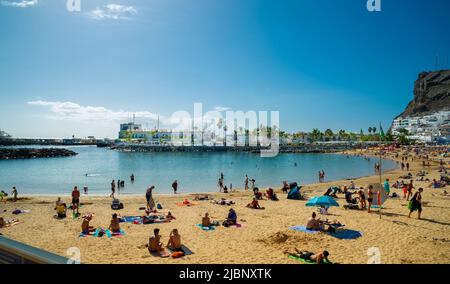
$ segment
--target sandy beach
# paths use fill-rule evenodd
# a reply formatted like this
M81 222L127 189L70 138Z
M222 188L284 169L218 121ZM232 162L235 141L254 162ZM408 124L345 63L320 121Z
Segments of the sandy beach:
M195 201L196 206L182 207L176 205L186 197L193 201L193 195L159 195L156 188L155 201L163 206L163 213L171 212L177 219L169 223L144 225L121 223L125 236L109 238L79 237L82 218L74 219L70 216L62 220L54 219L56 197L30 196L16 202L7 201L0 204L0 216L6 219L17 218L24 223L0 230L4 236L65 256L68 248L77 246L81 252L81 263L112 263L217 264L249 263L256 264L302 264L287 257L285 251L297 248L317 252L325 249L329 251L331 261L343 264L363 264L369 262L368 249L375 246L381 251L381 263L392 264L450 264L450 196L443 196L444 189L430 189L430 182L414 182L416 188L424 187L422 220L417 220L417 211L408 219L407 201L403 199L388 199L384 206L381 219L376 208L371 214L361 210L346 210L342 207L345 203L344 195L340 194L337 200L341 206L330 208L330 214L321 218L336 219L345 224L345 228L362 232L362 237L352 240L341 240L324 233L310 234L289 230L291 226L304 225L315 208L305 206L306 201L287 200L286 195L280 191L282 181L273 185L281 201L259 201L266 210L255 210L244 207L251 201L252 192L240 190L229 194L210 193L215 199L226 198L237 202L232 207L236 210L241 228L219 226L213 231L203 231L197 226L205 212L209 212L212 220L224 220L230 207L213 204L209 201ZM125 206L123 210L111 211L111 198L82 195L80 213L93 212L95 216L90 225L108 227L112 212L132 216L144 214L139 208L145 206L145 188L140 196L118 195ZM161 228L162 242L166 243L171 230L177 227L182 237L182 241L194 254L176 259L151 256L145 246L155 227ZM322 195L330 186L349 185L349 179L302 186L302 191L309 197ZM436 158L426 170L430 180L440 178L439 165ZM383 180L388 177L392 183L408 172L397 169L383 174ZM379 181L379 175L355 179L356 187ZM416 180L416 173L422 169L421 160L415 159L411 164L410 171ZM32 210L28 213L17 215L10 214L14 209ZM64 202L70 204L70 191L66 196L61 196ZM375 155L371 151L358 152L367 155ZM400 188L391 190L402 196ZM392 152L388 158L395 159Z

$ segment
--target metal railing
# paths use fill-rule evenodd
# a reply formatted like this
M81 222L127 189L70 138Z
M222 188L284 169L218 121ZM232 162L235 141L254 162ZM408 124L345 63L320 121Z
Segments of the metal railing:
M26 244L12 240L2 236L0 236L0 264L67 264L69 260L65 257L60 256L38 248L30 246Z

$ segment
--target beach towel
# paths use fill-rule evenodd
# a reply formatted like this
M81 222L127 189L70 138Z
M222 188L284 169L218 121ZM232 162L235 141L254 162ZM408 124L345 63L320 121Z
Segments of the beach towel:
M119 219L119 222L124 223L135 223L137 221L138 223L142 223L142 217L140 216L124 216Z
M228 226L231 227L242 228L245 226L243 224L237 223L233 225Z
M206 227L201 224L199 224L195 225L205 231L210 231L215 230L215 227L213 226Z
M294 260L296 260L302 262L306 264L316 264L318 263L310 260L307 260L293 255L289 255L288 257ZM328 261L324 261L323 265L324 264L332 264L332 263Z
M109 238L123 236L125 235L125 231L121 229L120 228L119 232L113 232L109 229L105 231L107 237Z
M320 232L318 231L313 230L309 230L304 226L292 226L294 227L290 227L289 230L292 230L306 233L311 234L316 234Z
M194 254L191 250L184 245L181 246L181 251L186 255L190 255ZM176 252L176 251L169 247L170 248L167 248L170 253L172 253Z
M362 232L357 231L348 229L339 229L341 230L336 230L336 232L332 233L326 233L329 234L329 235L339 239L348 240L356 239L362 237Z

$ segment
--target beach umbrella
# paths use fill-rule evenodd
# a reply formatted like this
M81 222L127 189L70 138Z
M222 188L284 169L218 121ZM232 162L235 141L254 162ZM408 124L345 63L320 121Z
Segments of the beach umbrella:
M307 201L306 206L312 207L316 206L316 207L320 206L329 207L334 206L339 207L339 205L332 197L328 196L322 196L318 197L314 197Z

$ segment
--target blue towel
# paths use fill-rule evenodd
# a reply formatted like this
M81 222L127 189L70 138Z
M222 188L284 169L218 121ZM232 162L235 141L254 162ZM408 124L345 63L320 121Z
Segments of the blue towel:
M138 216L125 216L121 218L120 217L120 222L133 223L136 221L139 221L137 222L142 223L142 217Z
M305 228L307 227L303 226L294 226L289 228L291 230L307 233L311 234L315 234L319 232L320 231L309 230Z
M348 240L352 239L356 239L360 237L362 237L362 232L357 231L353 230L345 229L342 229L338 230L334 233L329 233L329 235L339 239L344 239Z

